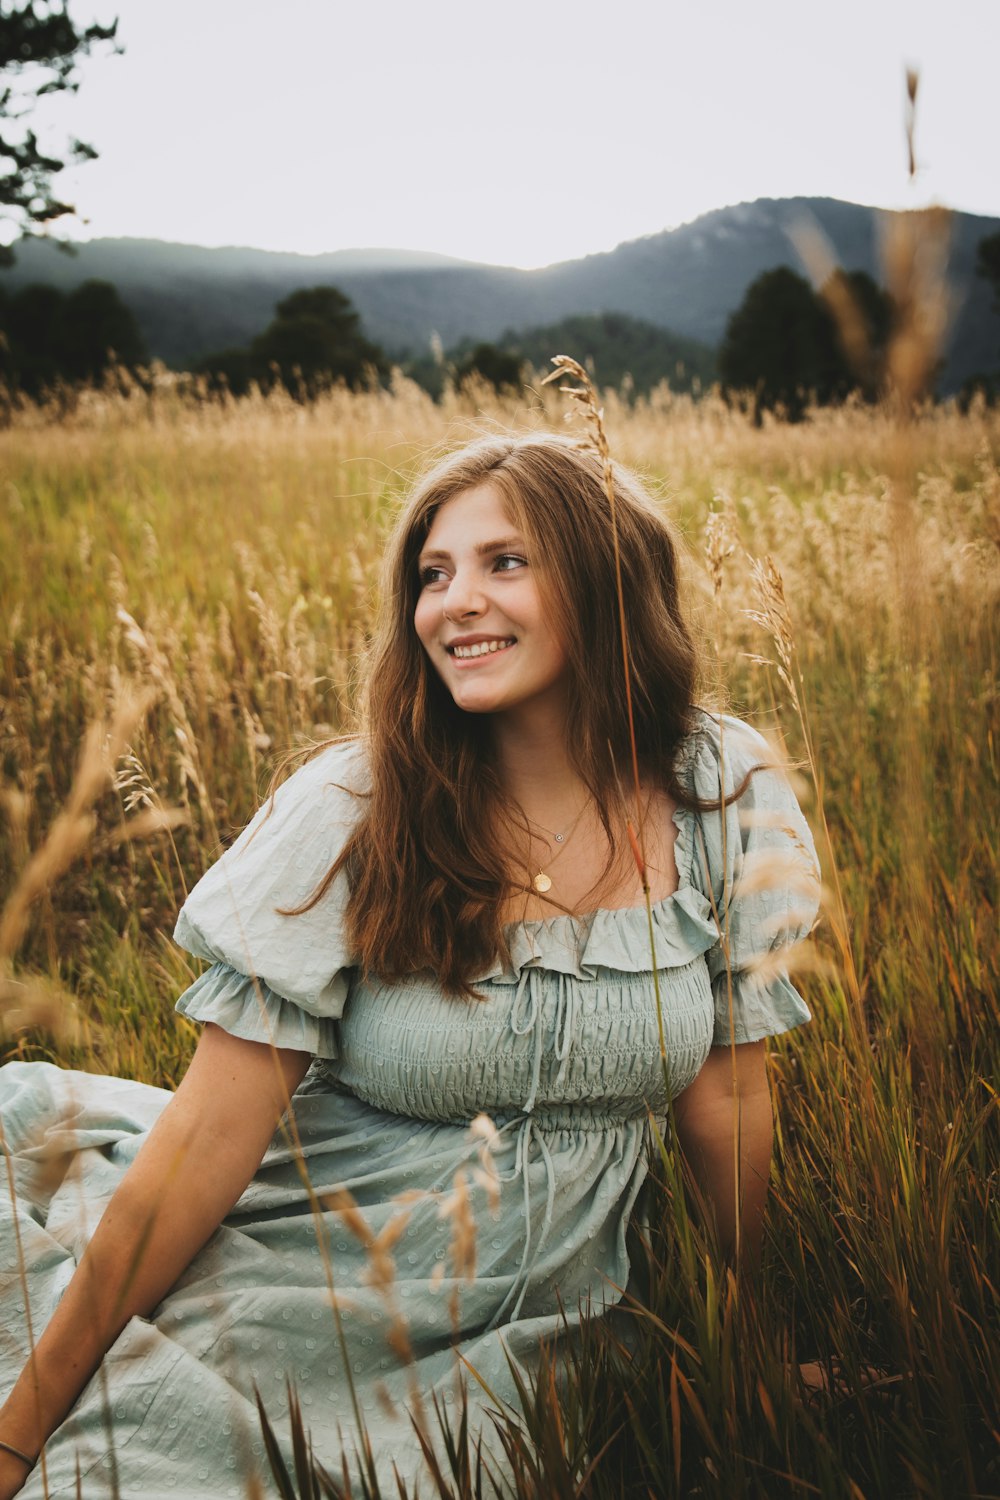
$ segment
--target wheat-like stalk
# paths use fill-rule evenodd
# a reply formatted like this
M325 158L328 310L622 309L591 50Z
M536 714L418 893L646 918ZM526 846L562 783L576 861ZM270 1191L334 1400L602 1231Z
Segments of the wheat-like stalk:
M760 1494L770 1485L819 1493L991 1493L1000 1379L990 1192L996 1172L995 1038L1000 1034L996 826L1000 577L1000 412L982 401L812 408L796 427L767 419L761 429L710 391L696 401L664 387L628 400L606 391L600 399L617 458L671 482L672 509L685 535L700 543L712 503L724 513L715 563L693 547L688 582L700 631L717 634L720 680L753 717L793 706L780 665L807 710L833 853L815 824L837 925L837 876L866 1019L860 1039L849 985L823 968L792 957L815 1021L768 1051L776 1098L776 1173L769 1192L766 1277L734 1302L713 1271L706 1228L688 1215L681 1164L668 1152L651 1200L649 1282L629 1321L639 1344L609 1355L613 1316L579 1328L567 1370L528 1391L522 1429L506 1428L521 1500L582 1492L610 1500L627 1484L658 1496ZM519 408L484 391L451 394L438 406L401 379L384 393L327 393L310 409L259 395L237 403L165 380L140 401L111 390L84 393L75 404L14 402L3 432L5 548L0 549L0 875L4 902L67 801L88 723L98 722L143 661L113 622L114 604L142 597L141 628L165 655L192 729L213 807L238 824L257 802L262 759L273 745L341 729L354 692L351 666L370 623L370 580L386 519L417 456L495 427L551 431L567 400L548 385ZM175 906L160 862L134 841L126 863L105 840L114 806L98 799L99 823L81 852L31 905L5 992L11 1057L51 1056L61 1064L170 1084L180 1077L196 1033L168 1004L195 975L165 939ZM171 706L162 698L130 743L153 789L175 786L178 762ZM790 663L742 609L765 613L745 552L779 569ZM184 773L196 823L173 832L188 880L213 852L193 781ZM247 590L254 588L278 620L282 660L272 661ZM903 1379L868 1393L865 1365L884 1365ZM489 1194L473 1152L468 1185L476 1212ZM820 1401L797 1376L800 1363L830 1385ZM450 1484L453 1497L475 1494L476 1474ZM319 1210L316 1235L329 1256L329 1216ZM87 999L70 1026L71 983ZM741 652L775 663L762 674ZM113 901L128 921L104 920Z
M51 887L89 845L98 823L92 806L113 780L116 763L157 696L153 691L145 690L124 695L113 709L110 720L89 725L68 799L54 820L42 845L32 855L0 912L0 963L10 960L22 940L32 905Z
M832 872L834 900L832 926L859 1029L863 1027L861 988L850 937L850 924L826 813L823 778L806 704L803 679L797 656L793 624L780 569L771 556L750 560L750 571L757 594L757 608L745 611L748 618L769 636L775 649L776 659L747 653L749 661L774 669L787 692L800 726L829 868Z
M616 595L632 771L633 814L626 813L626 833L640 879L646 908L661 1064L669 1096L669 1082L666 1040L652 910L652 904L642 832L642 796L632 697L632 679L617 521L616 496L612 459L604 425L603 409L599 404L593 385L585 369L571 356L559 355L551 359L556 368L542 380L543 386L567 376L581 382L578 386L560 386L559 390L576 402L590 431L589 444L600 458L611 520L615 571Z

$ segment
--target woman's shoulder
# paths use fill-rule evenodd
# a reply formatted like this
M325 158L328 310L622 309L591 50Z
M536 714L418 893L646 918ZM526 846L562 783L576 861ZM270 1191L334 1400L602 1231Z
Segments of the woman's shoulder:
M677 770L682 783L699 798L717 798L722 791L727 797L754 770L773 770L781 767L783 760L776 747L758 730L745 721L729 714L698 707L694 712L691 728L678 747Z
M367 756L362 741L353 738L323 746L278 785L222 857L232 866L271 857L277 849L293 857L296 867L331 865L345 838L359 820L365 806L370 785Z
M731 715L700 710L696 726L684 740L677 766L678 781L693 797L693 806L680 811L688 830L690 850L698 852L692 864L693 878L708 893L732 888L749 860L758 861L756 894L747 901L746 910L782 899L780 894L807 885L812 914L818 870L814 840L795 793L796 777L778 742ZM696 826L697 837L689 836Z
M273 805L291 804L317 797L332 801L354 800L365 795L370 785L366 747L360 736L342 739L320 746L278 784L271 797L263 803L260 811L265 812Z
M336 739L319 746L278 785L273 798L288 799L290 788L298 797L330 787L354 796L361 795L369 789L369 772L366 746L358 734L350 738Z
M174 936L181 948L265 980L278 995L309 1005L327 993L331 976L350 962L343 933L343 918L347 895L345 876L338 876L321 900L293 920L282 913L307 904L327 875L363 813L368 785L367 760L362 742L344 740L322 748L279 785L232 844L203 874L179 912Z
M368 787L367 760L360 740L344 740L325 746L281 782L263 801L250 821L205 872L185 906L196 904L194 898L234 882L287 880L291 871L299 873L298 886L328 869L364 809Z

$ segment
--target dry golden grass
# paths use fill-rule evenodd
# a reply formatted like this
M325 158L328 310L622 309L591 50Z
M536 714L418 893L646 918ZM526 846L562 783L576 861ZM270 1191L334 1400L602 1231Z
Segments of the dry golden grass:
M706 691L771 730L807 773L802 788L831 892L819 947L826 962L799 978L816 1020L771 1050L778 1127L764 1286L749 1297L715 1276L668 1155L662 1164L665 1214L635 1356L590 1330L570 1396L542 1380L535 1395L537 1474L524 1469L522 1494L571 1494L569 1450L600 1452L590 1494L996 1494L993 1420L1000 1398L995 1283L999 974L997 804L1000 721L1000 415L929 407L906 421L861 405L814 413L798 427L752 422L711 395L698 405L663 388L634 406L607 391L603 417L614 457L644 472L688 541L686 590L706 646ZM0 564L4 627L0 681L0 909L4 911L6 1056L43 1057L170 1085L193 1047L193 1030L171 1007L195 971L167 938L186 889L251 812L281 751L352 722L355 662L369 623L381 536L416 464L484 427L558 429L564 402L548 387L515 404L476 390L435 405L404 380L387 392L332 393L308 409L279 396L219 406L164 382L151 394L92 393L69 411L20 409L0 434L5 532ZM799 1361L838 1359L852 1397L813 1410L787 1374ZM97 753L93 732L129 694L150 697L142 718ZM857 1395L864 1364L888 1369L894 1405ZM60 1030L70 996L75 1026Z

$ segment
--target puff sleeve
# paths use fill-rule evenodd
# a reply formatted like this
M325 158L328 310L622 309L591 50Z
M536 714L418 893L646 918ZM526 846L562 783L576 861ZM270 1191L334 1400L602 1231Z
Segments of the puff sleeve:
M278 909L298 906L311 895L332 864L363 811L367 779L359 742L344 742L322 752L283 783L232 844L195 886L178 915L174 937L179 946L213 964L178 1000L176 1010L197 1021L212 1021L236 1035L326 1057L337 1056L336 1027L347 997L352 961L343 927L349 890L343 873L315 906L297 916L282 916Z
M703 715L699 731L691 737L687 780L699 798L715 800L733 791L752 767L758 766L741 798L724 809L693 813L691 881L710 902L728 939L728 947L721 937L706 954L715 1007L714 1046L730 1042L730 984L732 996L732 1030L735 1043L750 1043L810 1021L810 1012L781 965L781 952L809 935L818 911L819 871L813 838L787 778L773 765L774 754L761 734L731 715Z

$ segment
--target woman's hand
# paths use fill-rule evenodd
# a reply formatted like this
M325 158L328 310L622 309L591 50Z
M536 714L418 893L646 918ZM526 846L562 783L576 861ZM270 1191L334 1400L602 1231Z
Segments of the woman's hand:
M873 1394L894 1399L897 1393L895 1388L904 1383L904 1375L883 1368L867 1365L859 1367L856 1381L851 1382L837 1358L824 1364L814 1360L798 1364L798 1376L808 1404L815 1405L827 1400L843 1401L853 1397ZM795 1367L788 1366L790 1374Z
M210 1024L204 1030L188 1071L111 1199L53 1317L36 1345L33 1370L28 1365L0 1410L0 1438L33 1455L66 1416L103 1357L133 1316L150 1314L246 1189L310 1060L309 1055L239 1039ZM0 1500L24 1486L26 1466L0 1448Z

